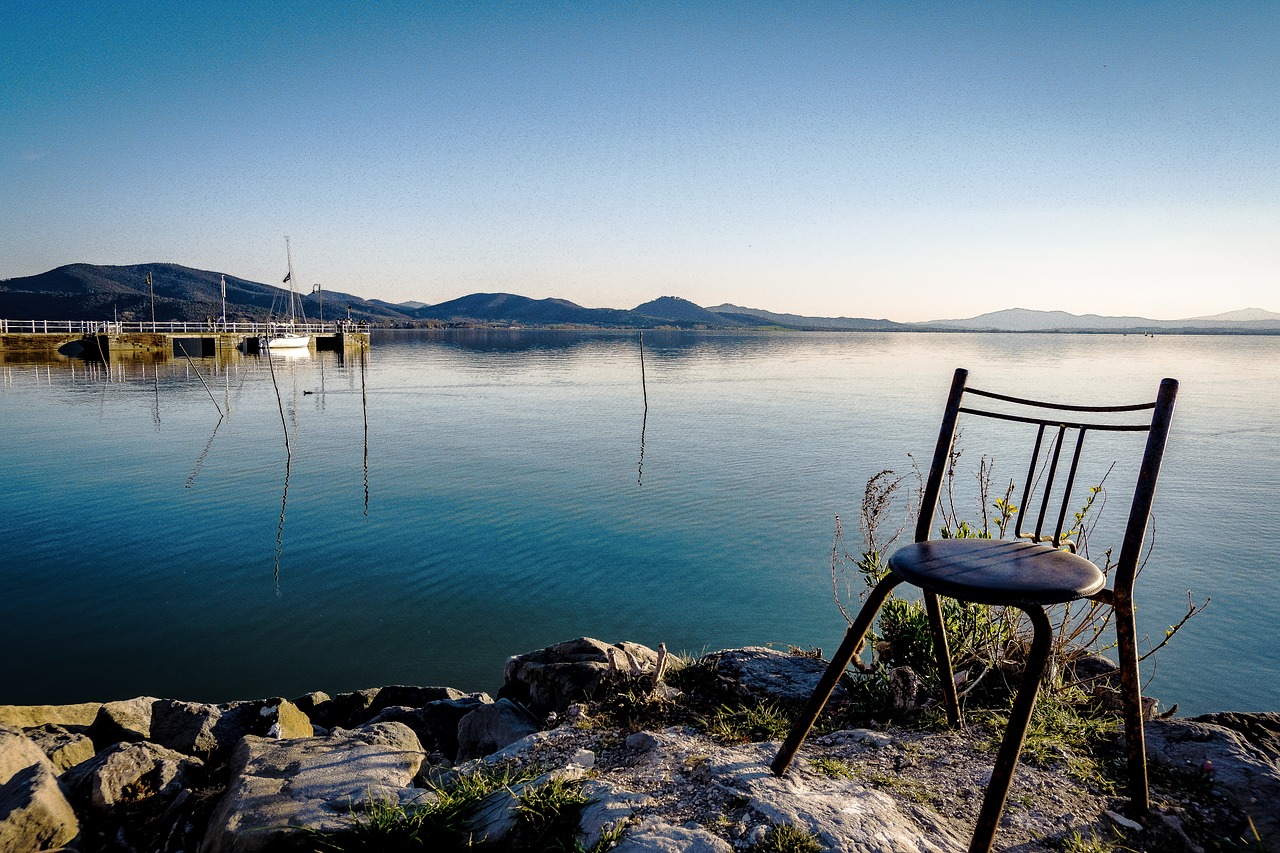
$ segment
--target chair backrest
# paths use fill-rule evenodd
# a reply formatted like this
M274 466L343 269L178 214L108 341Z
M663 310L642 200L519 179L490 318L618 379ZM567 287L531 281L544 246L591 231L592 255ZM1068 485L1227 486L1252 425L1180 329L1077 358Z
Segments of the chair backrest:
M1015 528L1015 535L1036 542L1050 542L1055 547L1075 547L1063 537L1065 524L1086 435L1091 431L1112 432L1148 432L1147 439L1114 577L1116 589L1131 589L1149 517L1178 387L1176 379L1163 379L1154 402L1115 406L1086 406L1047 402L999 394L967 386L968 371L959 367L955 372L925 488L914 541L929 539L945 473L949 469L959 414L1038 425ZM1064 445L1075 444L1060 501L1053 501L1054 488ZM1109 416L1148 411L1152 413L1149 421L1108 420ZM1052 535L1044 535L1045 521L1054 502L1057 516ZM1038 498L1034 496L1037 467L1047 466ZM1026 515L1035 510L1035 530L1023 530ZM987 407L984 398L1009 404L1000 411Z

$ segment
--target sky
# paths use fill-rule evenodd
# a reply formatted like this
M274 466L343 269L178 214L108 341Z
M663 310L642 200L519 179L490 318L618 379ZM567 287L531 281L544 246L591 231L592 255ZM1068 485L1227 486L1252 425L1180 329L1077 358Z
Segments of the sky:
M171 262L270 283L283 279L289 234L296 282L388 301L441 302L479 291L564 298L588 307L630 308L662 295L808 315L920 320L967 317L1008 307L1173 319L1257 307L1280 312L1280 2L1215 2L563 2L69 2L7 0L0 16L0 279L42 272L64 264Z

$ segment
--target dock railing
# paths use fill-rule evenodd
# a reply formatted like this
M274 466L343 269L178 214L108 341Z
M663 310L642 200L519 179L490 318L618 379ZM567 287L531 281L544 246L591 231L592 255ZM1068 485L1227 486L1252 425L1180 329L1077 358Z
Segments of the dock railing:
M0 319L0 334L97 334L116 335L130 333L140 333L196 335L217 334L256 336L273 333L290 324L260 322L184 321L103 321L81 320L12 320ZM292 328L302 334L329 335L345 332L368 331L368 325L362 322L342 320L337 322L292 324Z

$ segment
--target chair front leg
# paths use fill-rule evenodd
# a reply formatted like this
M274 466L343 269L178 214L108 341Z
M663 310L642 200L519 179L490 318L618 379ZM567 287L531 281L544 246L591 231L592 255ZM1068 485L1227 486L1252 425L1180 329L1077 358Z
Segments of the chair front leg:
M870 592L862 608L846 633L844 639L793 726L771 765L772 772L779 777L785 773L798 749L817 719L843 673L856 654L860 651L865 636L878 612L893 589L902 581L890 572Z
M945 627L945 622L937 594L925 590L923 594L931 628L934 648L944 702L949 724L953 727L960 728L963 724Z
M1129 776L1131 816L1138 818L1145 818L1150 808L1144 734L1143 714L1133 606L1132 599L1124 595L1117 595L1114 604L1122 696L1125 721L1125 737Z
M988 853L1003 809L1024 741L1036 700L1040 683L1046 668L1051 649L1052 628L1045 610L1039 606L1030 605L1020 608L1027 614L1034 628L1034 635L1023 678L1010 713L1009 721L995 763L969 849L969 853Z

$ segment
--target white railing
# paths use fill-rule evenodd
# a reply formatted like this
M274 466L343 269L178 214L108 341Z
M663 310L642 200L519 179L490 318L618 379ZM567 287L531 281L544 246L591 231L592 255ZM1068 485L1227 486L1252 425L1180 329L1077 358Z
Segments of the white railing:
M0 320L0 334L99 334L116 335L128 333L183 334L196 336L209 334L262 335L278 331L284 324L257 322L230 322L212 321L198 322L176 321L129 321L41 320ZM368 330L368 324L343 320L329 323L298 323L293 326L299 333L321 335Z

